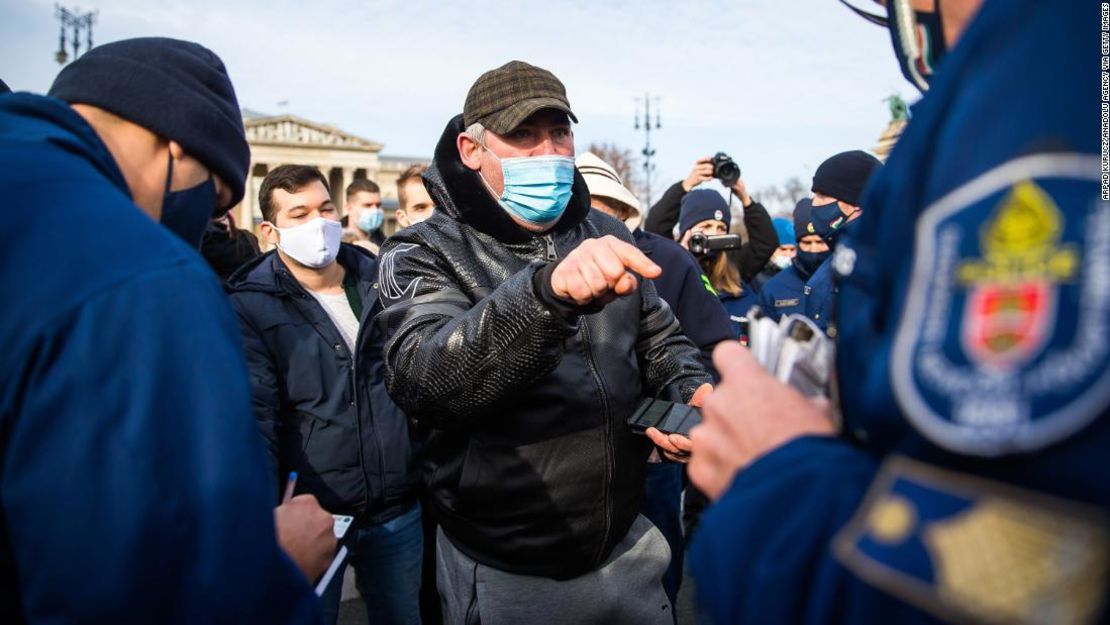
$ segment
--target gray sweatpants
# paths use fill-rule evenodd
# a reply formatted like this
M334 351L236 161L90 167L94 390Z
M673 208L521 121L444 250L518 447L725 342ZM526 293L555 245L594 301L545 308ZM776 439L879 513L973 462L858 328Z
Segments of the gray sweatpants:
M559 581L548 578L509 573L475 562L454 547L441 528L437 530L437 580L446 625L568 625L673 624L672 607L660 582L670 560L670 550L662 534L644 516L638 516L631 528L599 569L569 580Z

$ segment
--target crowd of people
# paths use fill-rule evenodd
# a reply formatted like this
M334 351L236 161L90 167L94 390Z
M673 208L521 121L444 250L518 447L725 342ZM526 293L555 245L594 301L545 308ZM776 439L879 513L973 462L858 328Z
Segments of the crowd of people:
M397 231L386 237L381 188L366 178L336 190L315 167L289 163L269 170L258 191L258 234L236 225L230 209L244 199L250 156L234 88L219 57L197 43L161 38L130 39L97 46L62 70L47 94L0 94L0 175L9 191L10 222L0 235L0 281L9 293L0 320L0 623L337 623L344 573L350 567L371 623L673 624L685 570L695 582L698 619L707 623L1093 623L1103 621L1110 580L1110 492L1097 467L1109 444L1110 203L1099 197L1096 61L1073 50L1097 28L1097 14L1075 2L1050 6L1030 0L898 0L882 15L851 9L889 29L903 73L926 93L887 165L858 148L830 155L813 171L811 189L788 216L772 217L739 176L723 175L718 158L703 157L651 207L642 206L610 162L574 147L575 113L560 78L518 60L480 74L441 133L430 166L413 166L398 178ZM763 368L744 347L756 318L804 318L836 347L827 395L810 398ZM646 400L699 407L702 421L689 432L628 426Z

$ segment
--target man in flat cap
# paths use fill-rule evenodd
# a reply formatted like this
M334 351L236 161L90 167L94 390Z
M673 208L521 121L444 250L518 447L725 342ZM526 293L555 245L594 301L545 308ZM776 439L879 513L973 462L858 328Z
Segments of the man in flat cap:
M438 207L430 219L401 231L384 244L379 277L385 310L380 319L386 330L386 380L391 395L426 435L425 475L441 528L438 538L438 579L447 623L672 623L672 609L659 581L670 559L667 544L654 526L638 514L651 442L667 442L657 431L652 441L632 433L625 423L644 396L696 404L710 389L697 349L686 337L651 282L661 270L636 248L625 224L590 207L589 190L574 166L573 114L563 84L548 71L515 60L482 75L469 90L463 112L448 123L424 180Z
M0 285L6 294L0 307L0 593L0 623L111 623L116 624L317 623L321 615L308 580L322 573L335 551L332 519L310 496L296 498L277 509L261 442L251 412L251 395L236 319L218 281L196 251L207 222L241 200L250 156L234 91L220 58L195 43L159 38L117 41L91 50L60 72L47 97L25 93L0 96L0 180L10 208L0 233ZM279 535L293 561L282 552L275 537L275 515Z

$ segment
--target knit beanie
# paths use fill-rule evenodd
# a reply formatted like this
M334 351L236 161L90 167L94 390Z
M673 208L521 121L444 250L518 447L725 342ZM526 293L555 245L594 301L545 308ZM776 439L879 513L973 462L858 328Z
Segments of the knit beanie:
M710 189L696 189L689 192L682 198L679 219L679 239L694 225L706 220L715 220L723 222L727 231L730 225L731 215L728 204L720 192Z
M199 44L167 38L150 37L123 40L95 47L70 64L59 73L47 95L69 102L85 104L101 108L138 125L166 139L179 143L185 151L215 173L231 189L233 206L243 199L250 156L240 111L234 90L223 63L217 55Z
M772 221L778 240L779 245L794 245L796 241L794 223L789 219L781 217L775 217Z
M811 190L816 193L820 193L854 206L859 206L861 197L866 184L873 173L881 167L881 162L873 156L863 151L856 150L838 153L824 161L817 169L814 175Z
M793 214L793 228L796 235L796 241L800 241L804 236L816 234L815 230L812 223L812 204L810 198L804 198L797 202Z

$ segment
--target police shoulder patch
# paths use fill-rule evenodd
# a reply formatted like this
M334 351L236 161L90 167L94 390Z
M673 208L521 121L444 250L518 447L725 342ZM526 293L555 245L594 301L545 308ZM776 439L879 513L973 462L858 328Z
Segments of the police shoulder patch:
M891 363L895 395L911 423L937 445L959 453L987 456L1040 449L1073 433L1100 415L1110 397L1110 204L1098 200L1098 157L1071 155L1032 155L1001 165L957 189L927 208L919 218L907 302L897 333Z
M949 621L1049 625L1060 623L1084 624L1097 621L1110 573L1110 518L1099 508L932 466L894 454L884 462L867 495L850 522L837 535L832 543L837 559L868 584Z

